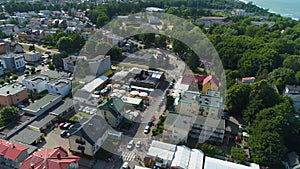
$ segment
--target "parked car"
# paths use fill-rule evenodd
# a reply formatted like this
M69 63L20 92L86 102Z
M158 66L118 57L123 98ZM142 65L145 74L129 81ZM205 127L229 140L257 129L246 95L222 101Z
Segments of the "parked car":
M60 137L69 137L71 135L65 130L63 131L62 131L60 135L62 136Z
M83 111L84 107L85 106L79 106L81 107L77 110L82 111Z
M122 169L129 169L129 165L128 162L124 162L122 166Z
M61 128L62 129L65 124L65 122L63 122L59 124L59 128Z
M65 130L69 128L71 124L72 123L65 123L62 128L63 129Z
M145 129L144 130L144 134L148 134L150 131L150 126L146 125Z
M150 127L154 126L153 125L153 121L150 121L146 124Z
M141 141L137 141L136 146L137 149L141 148Z
M131 139L127 145L127 149L132 149L134 145L134 141L132 140Z

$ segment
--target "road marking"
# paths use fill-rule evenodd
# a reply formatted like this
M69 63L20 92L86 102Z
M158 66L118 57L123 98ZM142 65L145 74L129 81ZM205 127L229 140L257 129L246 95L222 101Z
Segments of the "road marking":
M122 152L122 157L124 161L133 161L135 158L136 154L133 152Z

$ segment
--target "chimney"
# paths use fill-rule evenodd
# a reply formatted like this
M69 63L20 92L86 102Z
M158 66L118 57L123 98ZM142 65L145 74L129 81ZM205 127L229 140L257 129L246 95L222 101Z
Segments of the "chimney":
M32 169L34 169L34 164L32 163L30 164L31 168Z
M7 95L8 94L11 92L7 91Z

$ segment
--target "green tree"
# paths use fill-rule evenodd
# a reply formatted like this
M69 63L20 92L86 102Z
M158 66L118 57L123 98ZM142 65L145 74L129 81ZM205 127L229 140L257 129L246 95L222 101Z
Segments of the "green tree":
M188 54L186 61L186 63L193 72L199 72L198 68L199 64L199 57L193 52L192 52Z
M203 144L202 144L200 149L206 154L212 155L213 156L217 154L217 150L216 147L210 144L206 143L205 143Z
M36 70L37 69L33 66L30 67L30 71L33 75L34 74Z
M232 158L236 160L244 162L247 161L247 158L245 150L241 148L232 147L231 150L231 158Z
M270 131L266 132L262 132L258 131L260 133L254 133L250 135L249 139L249 143L252 153L252 158L254 162L259 164L262 165L269 166L267 165L279 164L281 160L282 155L286 152L286 148L284 145L282 137L277 133L275 132Z
M59 50L60 51L64 51L68 53L74 52L73 49L73 40L69 37L62 37L58 40L56 45Z
M29 47L29 51L35 51L35 45L30 45Z
M49 69L51 70L55 70L55 67L51 62L48 66Z
M268 75L268 80L269 82L277 87L280 93L282 93L285 85L288 84L292 85L297 83L296 79L295 78L295 72L292 70L288 68L277 68L279 69L275 69L270 73Z
M226 100L226 104L229 111L236 115L241 115L241 114L247 106L249 103L249 99L250 93L252 89L251 85L247 84L241 84L233 86L227 91Z
M298 71L300 71L300 56L298 55L291 55L293 56L288 56L284 59L283 66L286 68L288 68L293 70L297 72Z
M61 60L69 55L65 54L64 56L63 52L64 53L63 51L61 54L54 54L52 57L52 62L55 67L55 68L59 68L63 67L63 60Z
M166 43L167 37L163 35L161 35L155 38L155 43L157 47L164 49L166 48Z
M170 111L174 109L174 102L175 100L173 96L167 96L166 99L166 109Z
M112 59L118 59L118 58L122 53L121 49L117 46L113 46L110 50L109 52L108 52Z
M19 112L18 108L10 106L5 106L7 107L3 107L0 111L0 125L2 126L6 125L17 118L19 116Z

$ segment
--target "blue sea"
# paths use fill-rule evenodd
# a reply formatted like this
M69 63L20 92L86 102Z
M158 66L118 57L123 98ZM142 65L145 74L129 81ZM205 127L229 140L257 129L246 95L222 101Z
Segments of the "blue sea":
M275 13L285 17L289 17L298 20L300 19L300 0L241 0L239 1L246 2L253 2L253 4L265 9L269 9L269 12Z

